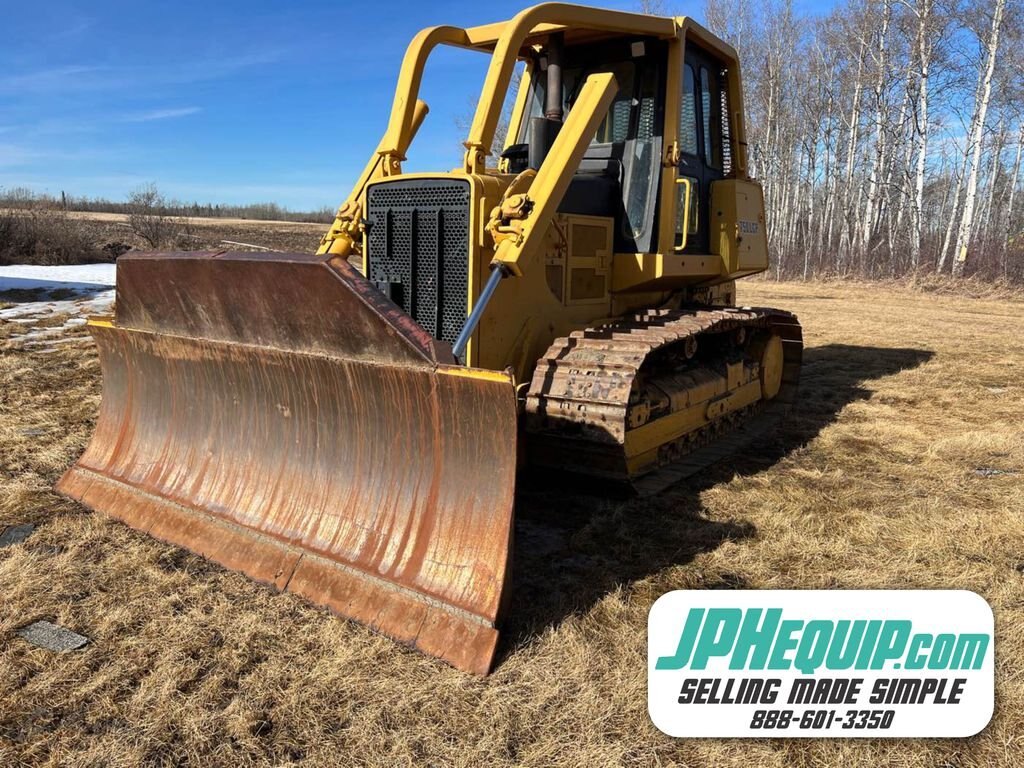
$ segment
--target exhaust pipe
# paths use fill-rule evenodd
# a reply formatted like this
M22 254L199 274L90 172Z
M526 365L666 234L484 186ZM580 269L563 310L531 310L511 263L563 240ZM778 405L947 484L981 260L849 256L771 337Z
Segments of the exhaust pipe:
M558 33L550 36L548 43L547 58L547 85L545 109L545 116L549 121L563 122L563 101L562 97L563 85L563 67L564 33Z
M564 33L556 33L549 37L546 54L547 61L546 78L546 92L544 110L544 116L531 118L530 125L528 155L528 167L538 170L550 151L562 126L564 116L563 103L563 73Z

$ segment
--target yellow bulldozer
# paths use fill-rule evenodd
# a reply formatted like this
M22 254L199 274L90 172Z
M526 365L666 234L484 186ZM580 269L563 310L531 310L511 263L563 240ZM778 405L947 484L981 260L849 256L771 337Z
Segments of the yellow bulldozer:
M721 456L736 436L774 422L796 394L803 343L796 317L779 310L736 307L735 280L768 267L762 187L749 177L740 71L735 50L689 18L666 18L549 2L525 10L506 22L471 28L436 26L416 34L403 59L387 131L315 254L215 252L127 254L118 261L115 315L89 320L103 367L104 393L95 434L81 459L60 479L58 490L131 526L360 622L465 670L485 674L492 666L508 590L516 472L531 467L653 490ZM449 172L403 173L402 164L428 109L418 95L426 60L438 45L485 53L491 59L459 168ZM522 71L502 152L490 152L517 66Z

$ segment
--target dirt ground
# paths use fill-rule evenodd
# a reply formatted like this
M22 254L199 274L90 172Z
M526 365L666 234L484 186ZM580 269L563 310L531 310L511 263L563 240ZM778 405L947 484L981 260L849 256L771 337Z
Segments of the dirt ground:
M67 331L79 338L43 353L13 340L0 347L0 527L33 522L38 527L25 542L0 551L0 765L318 765L829 766L1008 766L1024 764L1024 493L1024 302L938 296L887 287L750 282L741 289L743 302L793 309L804 324L807 343L801 403L780 432L757 441L742 454L650 500L613 501L526 483L517 510L513 604L497 670L488 679L473 678L286 595L278 595L170 545L161 544L53 494L52 484L85 446L100 400L97 359L82 327ZM991 602L996 618L996 713L987 730L969 740L674 740L655 730L646 713L646 616L660 594L675 588L872 588L971 588ZM59 655L33 647L15 634L17 628L45 617L91 638L84 649ZM10 324L0 326L0 339L15 335Z

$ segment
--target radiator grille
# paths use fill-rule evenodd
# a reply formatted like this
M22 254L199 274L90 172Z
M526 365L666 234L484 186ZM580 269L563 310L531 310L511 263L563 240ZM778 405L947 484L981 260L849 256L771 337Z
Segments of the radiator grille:
M470 195L470 182L456 178L382 182L369 187L367 201L367 246L368 278L435 338L451 343L455 341L467 317Z

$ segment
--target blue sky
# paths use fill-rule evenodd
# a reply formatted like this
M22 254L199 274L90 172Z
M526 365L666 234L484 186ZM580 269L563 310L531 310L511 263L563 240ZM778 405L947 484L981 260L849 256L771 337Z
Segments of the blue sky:
M358 2L309 0L275 3L219 1L65 3L58 0L6 3L0 35L0 188L24 186L40 191L121 199L141 184L153 182L169 196L189 201L237 203L272 201L297 210L338 205L385 128L401 57L410 38L422 27L445 23L468 26L508 18L527 4L520 2ZM449 169L460 159L456 116L468 113L481 85L487 56L449 49L433 54L421 95L432 109L410 153L410 169ZM700 1L669 4L677 13L700 15ZM610 1L601 5L633 10L635 3Z

